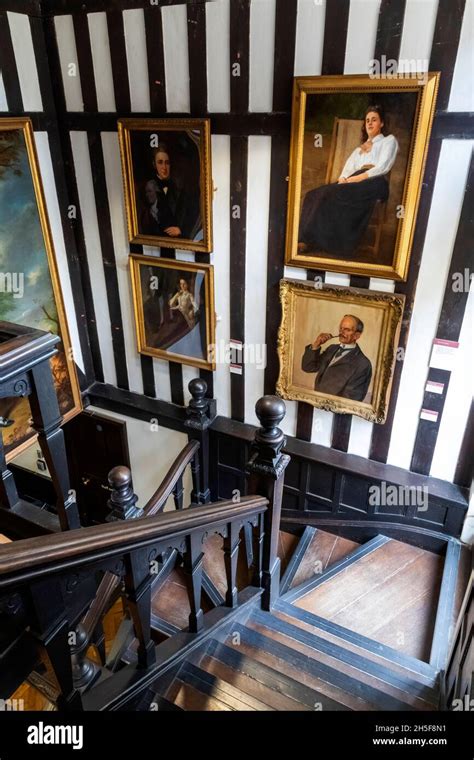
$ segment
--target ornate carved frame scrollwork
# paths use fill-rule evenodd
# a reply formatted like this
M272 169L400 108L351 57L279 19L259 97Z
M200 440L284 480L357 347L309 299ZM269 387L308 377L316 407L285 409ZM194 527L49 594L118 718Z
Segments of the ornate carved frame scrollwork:
M284 398L309 403L316 407L337 413L355 414L375 423L384 423L387 415L393 371L405 299L404 295L326 285L316 289L312 283L298 280L281 280L280 285L280 298L282 305L282 318L278 339L278 352L280 363L280 373L277 385L277 393ZM292 339L295 327L296 299L302 297L337 301L346 306L349 314L353 305L373 306L384 311L381 340L382 344L374 371L373 393L371 403L360 402L307 389L295 385L292 380L293 356L294 345Z

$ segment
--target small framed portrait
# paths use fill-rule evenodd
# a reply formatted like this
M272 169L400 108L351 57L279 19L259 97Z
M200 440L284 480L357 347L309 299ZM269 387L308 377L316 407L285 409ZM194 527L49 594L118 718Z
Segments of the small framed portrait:
M215 320L213 266L132 254L130 258L130 266L138 348L140 353L214 371Z
M399 74L389 77L376 77L360 75L301 77L294 81L286 250L286 264L399 280L405 280L407 276L425 163L440 73Z
M119 120L118 129L124 181L127 222L130 242L158 246L208 252L212 251L212 187L210 133L209 119L138 119L128 118Z
M299 280L281 280L280 294L282 305L282 319L279 335L278 349L280 361L280 374L276 391L284 398L307 402L317 407L339 413L355 414L373 422L384 423L387 412L393 371L404 304L404 296L390 293L332 286L315 287L312 283Z

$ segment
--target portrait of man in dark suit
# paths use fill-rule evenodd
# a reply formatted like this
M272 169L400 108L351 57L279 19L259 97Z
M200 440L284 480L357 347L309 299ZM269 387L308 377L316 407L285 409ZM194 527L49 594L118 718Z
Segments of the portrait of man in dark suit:
M372 365L370 361L357 344L364 330L364 325L361 319L354 315L348 314L341 319L338 336L325 332L319 334L314 341L306 346L302 359L301 369L307 373L317 373L314 384L314 390L321 393L325 393L358 401L363 401L368 391L372 375ZM340 342L322 350L322 346L330 340L337 337Z
M190 187L186 190L172 175L172 167L169 149L165 143L161 143L152 151L153 159L153 167L155 171L154 183L157 189L157 206L159 221L159 234L175 238L181 237L193 239L201 227L199 204L199 188L194 192Z

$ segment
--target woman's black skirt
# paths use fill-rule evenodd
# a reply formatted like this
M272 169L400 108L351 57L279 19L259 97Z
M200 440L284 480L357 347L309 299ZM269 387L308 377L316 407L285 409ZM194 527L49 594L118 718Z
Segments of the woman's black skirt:
M348 183L323 185L308 192L305 197L301 215L298 242L306 244L310 250L323 250L329 253L341 255L346 257L354 254L367 227L377 200L386 201L389 193L388 184L384 176L378 176L356 183Z

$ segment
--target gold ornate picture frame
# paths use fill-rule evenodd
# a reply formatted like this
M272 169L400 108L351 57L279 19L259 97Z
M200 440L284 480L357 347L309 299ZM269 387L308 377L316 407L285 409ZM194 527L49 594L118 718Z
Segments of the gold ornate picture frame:
M130 257L130 266L138 352L146 355L210 370L215 370L215 328L214 273L211 265L133 254Z
M30 327L49 331L59 335L58 353L51 361L60 411L66 422L82 410L81 395L74 361L51 231L40 173L31 119L24 117L5 117L0 120L0 271L1 277L0 300L0 319ZM0 415L12 421L8 427L3 428L3 439L8 462L31 445L37 436L29 425L31 413L27 398L4 399L0 403Z
M169 247L207 253L212 250L212 183L210 121L206 119L143 119L126 118L118 120L118 132L122 165L129 242L160 247Z
M316 407L338 413L354 414L372 422L383 423L387 414L394 365L405 299L403 295L333 286L315 287L313 283L299 280L282 280L280 284L280 297L282 305L282 319L279 332L278 347L280 371L276 392L284 398L309 403Z
M299 77L294 79L285 261L289 265L399 280L407 278L421 188L440 74L431 72L419 74L402 74L378 78L362 75Z

